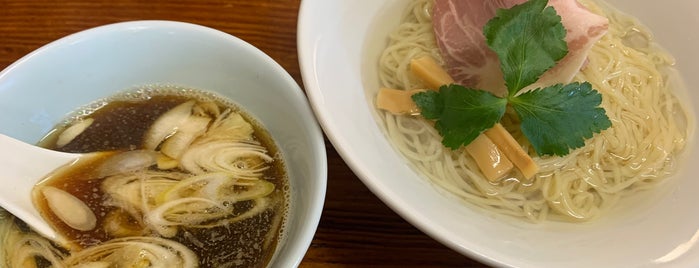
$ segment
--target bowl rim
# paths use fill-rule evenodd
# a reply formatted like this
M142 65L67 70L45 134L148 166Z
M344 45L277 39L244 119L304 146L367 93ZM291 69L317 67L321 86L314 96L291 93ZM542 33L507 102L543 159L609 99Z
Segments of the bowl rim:
M303 90L286 69L262 50L234 35L209 27L193 23L168 20L134 20L112 23L88 28L66 35L41 46L16 60L0 71L0 82L13 74L17 68L48 51L56 49L64 45L91 38L101 38L100 35L110 32L119 32L142 28L155 29L166 29L206 35L219 40L233 46L240 47L251 54L264 65L271 67L285 84L292 99L288 100L298 104L304 126L308 132L308 139L313 147L309 149L317 159L309 170L314 177L316 187L309 192L308 188L303 190L304 194L314 193L309 199L308 213L311 217L305 218L299 228L298 237L304 238L292 242L285 233L281 236L270 265L276 265L279 250L287 244L295 244L294 246L285 248L291 257L287 260L289 265L294 267L299 266L311 244L319 225L324 205L327 188L327 154L322 130ZM290 213L288 217L293 218L295 213Z
M454 239L455 232L434 219L426 218L424 213L400 203L404 197L398 197L398 193L391 189L384 189L382 179L368 165L367 161L358 158L368 155L363 151L351 145L358 140L343 132L349 129L344 127L334 120L346 118L336 115L344 111L333 110L333 94L343 94L337 91L329 91L323 88L328 86L328 81L322 80L322 76L331 77L341 83L348 83L340 78L350 77L355 80L365 79L361 74L358 79L354 73L334 76L324 68L329 66L321 58L327 55L323 49L329 49L325 43L341 47L342 42L366 38L364 31L366 26L363 21L359 26L342 20L358 13L344 12L363 4L373 6L361 11L370 13L361 20L371 20L374 12L379 9L375 5L389 5L385 3L380 4L368 1L339 1L331 4L321 0L304 0L301 5L297 31L297 40L301 72L308 97L329 140L348 165L359 178L373 193L393 210L411 224L442 244L462 254L487 264L497 266L520 266L553 265L548 259L530 261L526 258L519 258L520 255L509 255L497 248L482 245L473 239ZM340 38L328 32L338 31L339 25L350 25L358 31L351 31ZM343 54L333 61L334 65L352 64L352 72L356 71L354 60L347 60ZM351 50L350 57L358 56L354 53L356 43L336 49L331 53L343 53L342 49ZM699 256L695 246L688 259L695 262ZM695 145L688 144L687 149L697 148L696 139L699 134L695 132L693 137ZM354 116L354 120L375 121L371 118ZM361 84L351 83L352 88L342 87L341 90L352 90ZM687 159L698 152L687 152ZM479 212L485 218L491 216ZM692 233L697 230L693 226ZM385 2L400 2L397 0ZM653 264L644 262L645 265Z
M304 59L315 58L315 55L306 55L315 51L306 51L306 47L315 47L315 40L307 37L307 30L314 22L310 19L314 5L324 0L305 0L301 2L297 27L297 45L302 78L308 98L320 124L329 141L344 161L370 191L393 211L412 225L440 243L461 254L475 259L480 262L494 266L504 266L507 262L501 262L502 258L494 258L478 251L471 245L464 246L448 238L452 235L448 230L435 227L428 219L413 212L407 207L396 201L399 199L395 193L383 190L377 183L376 176L363 167L363 163L355 158L352 152L352 147L341 134L342 130L333 124L330 113L323 111L323 94L318 81L314 79L316 75L315 66L304 65Z

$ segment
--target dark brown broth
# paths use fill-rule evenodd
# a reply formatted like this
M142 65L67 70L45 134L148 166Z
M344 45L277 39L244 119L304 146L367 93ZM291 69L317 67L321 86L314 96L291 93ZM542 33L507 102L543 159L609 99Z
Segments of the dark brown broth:
M269 178L275 185L275 191L270 195L274 201L272 208L254 217L230 225L206 229L198 228L181 229L173 239L187 246L199 256L201 267L265 267L270 260L281 235L283 220L286 214L288 188L283 161L279 159L277 150L270 136L251 118L233 107L219 103L219 106L236 109L255 129L254 135L275 159L271 168L265 171L263 178ZM146 100L112 101L88 115L95 120L86 130L62 148L48 147L67 152L125 151L140 149L143 137L149 126L162 114L171 108L192 98L188 97L167 95L155 95ZM109 157L105 156L76 162L67 172L55 173L42 183L67 191L83 201L95 212L98 227L90 231L80 231L70 228L51 212L45 199L37 198L37 202L50 222L80 248L95 245L113 238L100 227L109 211L117 208L104 206L102 201L106 198L99 186L103 178L98 178L93 170ZM42 144L49 144L55 135L50 135ZM240 201L236 206L243 207L249 204Z
M89 116L95 120L93 124L71 142L60 148L51 148L67 152L83 153L88 152L116 150L131 150L140 147L145 133L153 122L163 113L188 99L184 97L166 96L154 96L146 102L122 101L114 101L95 111Z

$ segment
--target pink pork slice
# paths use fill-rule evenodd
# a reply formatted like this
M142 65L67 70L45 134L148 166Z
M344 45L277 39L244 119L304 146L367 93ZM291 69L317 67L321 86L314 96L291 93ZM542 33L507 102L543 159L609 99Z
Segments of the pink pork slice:
M436 0L433 9L433 26L437 42L449 73L457 83L469 87L488 90L500 96L504 95L506 91L499 61L496 54L487 46L483 32L484 25L496 14L496 10L500 8L507 8L526 2L526 0ZM549 0L549 6L553 6L561 17L562 23L567 31L566 40L569 52L556 66L544 74L535 84L529 88L552 85L558 83L569 83L577 72L581 69L587 59L587 55L593 44L607 32L609 19L591 12L575 0Z

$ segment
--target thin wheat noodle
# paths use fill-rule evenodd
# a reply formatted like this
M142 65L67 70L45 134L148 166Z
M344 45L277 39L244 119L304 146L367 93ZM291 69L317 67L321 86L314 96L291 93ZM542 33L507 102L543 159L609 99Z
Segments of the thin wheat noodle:
M532 181L521 181L515 176L495 185L485 179L471 157L461 149L453 151L441 145L441 138L430 122L415 116L398 116L379 111L387 134L397 150L414 165L415 169L440 189L466 202L501 214L524 218L534 222L549 220L566 221L585 221L596 218L625 196L656 187L676 171L676 162L695 126L690 114L673 94L673 58L653 43L651 33L633 18L618 12L599 0L579 1L596 13L606 15L610 21L609 31L592 49L585 67L574 79L580 81L589 81L603 96L602 106L612 122L612 127L589 139L584 146L563 157L539 157L534 155L510 111L502 122L525 149L530 151L541 170ZM434 57L439 64L443 64L435 39L431 22L432 0L415 0L410 3L398 28L389 35L389 44L380 56L379 77L381 86L406 90L425 87L409 70L409 60L425 55Z

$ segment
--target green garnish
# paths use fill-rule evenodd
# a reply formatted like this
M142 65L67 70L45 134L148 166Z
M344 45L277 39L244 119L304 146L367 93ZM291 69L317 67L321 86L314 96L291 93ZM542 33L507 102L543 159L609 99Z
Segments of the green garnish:
M539 155L567 155L570 150L584 146L584 140L612 125L603 108L599 107L602 97L588 82L580 83L560 84L544 88L540 88L517 95L517 93L534 82L568 53L565 37L566 31L554 8L546 7L548 0L532 0L512 8L498 10L496 16L485 25L484 32L488 46L498 55L508 92L506 97L499 97L483 90L468 88L456 84L442 86L438 92L430 91L413 95L413 100L421 110L424 118L436 120L435 127L443 137L442 143L447 147L457 149L463 145L467 145L483 132L501 120L508 104L512 107L521 120L521 129Z

